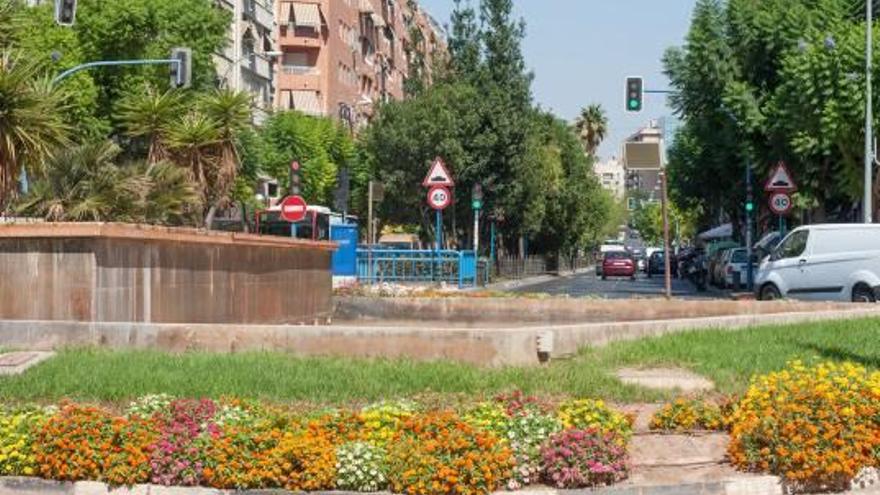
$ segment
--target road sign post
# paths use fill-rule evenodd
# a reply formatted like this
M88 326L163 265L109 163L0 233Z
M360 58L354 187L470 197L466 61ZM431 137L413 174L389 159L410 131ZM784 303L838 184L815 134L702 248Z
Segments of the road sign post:
M770 194L769 206L772 212L778 216L778 222L780 235L785 236L786 226L785 216L789 215L793 207L793 203L791 194L797 190L797 185L784 162L780 161L771 174L765 185L765 191Z

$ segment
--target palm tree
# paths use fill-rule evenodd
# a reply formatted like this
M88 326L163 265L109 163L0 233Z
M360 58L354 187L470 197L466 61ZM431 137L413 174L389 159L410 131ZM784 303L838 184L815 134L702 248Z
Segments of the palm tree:
M7 207L17 191L17 180L25 168L33 178L41 175L43 161L68 142L69 128L62 117L67 108L65 96L53 87L43 76L41 64L12 50L0 51L0 213Z
M19 19L18 13L22 3L18 0L0 0L0 46L11 46L16 37L16 32L18 27L17 23Z
M57 154L46 166L47 175L35 182L29 194L21 200L16 209L20 213L38 216L54 221L120 221L177 225L183 223L188 205L198 202L198 196L184 169L167 162L154 164L138 163L120 166L115 163L121 152L120 147L109 140L67 149Z
M201 112L191 111L178 120L167 126L163 131L174 162L182 166L188 171L190 178L196 185L201 202L199 211L203 226L207 226L204 207L211 204L209 175L213 175L219 161L217 147L222 141L218 123Z
M167 146L164 139L166 128L184 112L184 97L182 92L172 89L161 93L151 87L147 87L142 91L134 91L120 101L116 107L116 118L122 128L125 135L135 138L145 138L148 143L147 163L154 164L168 158Z
M604 110L600 104L593 104L581 110L581 114L576 121L575 128L587 154L591 156L595 156L597 149L605 138L607 133L608 120Z
M218 138L216 145L217 151L217 160L213 167L207 171L206 197L208 210L205 222L209 229L217 209L228 206L233 186L241 165L241 159L238 150L238 137L250 124L252 119L251 106L251 97L248 93L226 90L219 90L202 98L198 106L208 119L216 123Z

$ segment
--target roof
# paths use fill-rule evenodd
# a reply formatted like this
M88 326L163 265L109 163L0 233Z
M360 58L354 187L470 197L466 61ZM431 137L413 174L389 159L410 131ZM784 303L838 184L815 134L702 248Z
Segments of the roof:
M858 230L871 229L873 230L880 229L880 224L849 223L850 224L815 224L798 227L800 229L808 228L814 230Z

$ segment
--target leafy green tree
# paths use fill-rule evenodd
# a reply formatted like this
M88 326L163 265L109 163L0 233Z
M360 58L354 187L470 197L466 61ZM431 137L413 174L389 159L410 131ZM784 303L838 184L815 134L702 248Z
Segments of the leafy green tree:
M577 131L584 148L588 155L595 156L599 146L606 136L608 129L608 120L605 112L601 105L595 104L582 109L575 123L575 127Z
M147 150L147 162L154 163L164 160L168 157L167 144L164 140L166 130L169 124L185 110L185 96L183 92L171 89L161 92L152 87L148 87L141 91L135 91L118 102L115 117L124 135L135 140L144 140Z
M24 169L32 179L44 173L43 160L52 156L58 148L66 144L71 130L61 117L67 109L66 95L52 86L42 75L43 65L18 51L7 50L0 52L0 211L4 211L16 194L18 181Z

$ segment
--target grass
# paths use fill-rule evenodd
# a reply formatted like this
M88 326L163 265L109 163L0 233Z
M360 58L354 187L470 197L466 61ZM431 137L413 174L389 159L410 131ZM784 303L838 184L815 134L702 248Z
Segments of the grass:
M743 392L751 375L779 369L792 359L852 361L874 369L880 368L880 318L791 326L757 328L740 331L697 331L616 344L601 349L585 349L578 356L538 368L486 369L446 362L422 363L403 361L318 358L303 359L276 353L246 353L230 355L195 353L172 355L151 351L114 351L98 349L71 349L21 375L0 378L0 400L7 402L56 401L64 398L120 403L148 393L168 393L176 396L213 397L229 395L285 402L340 403L419 395L480 397L514 389L536 394L599 397L622 402L665 399L667 394L624 385L611 376L616 368L624 366L678 366L688 368L713 380L721 393Z

